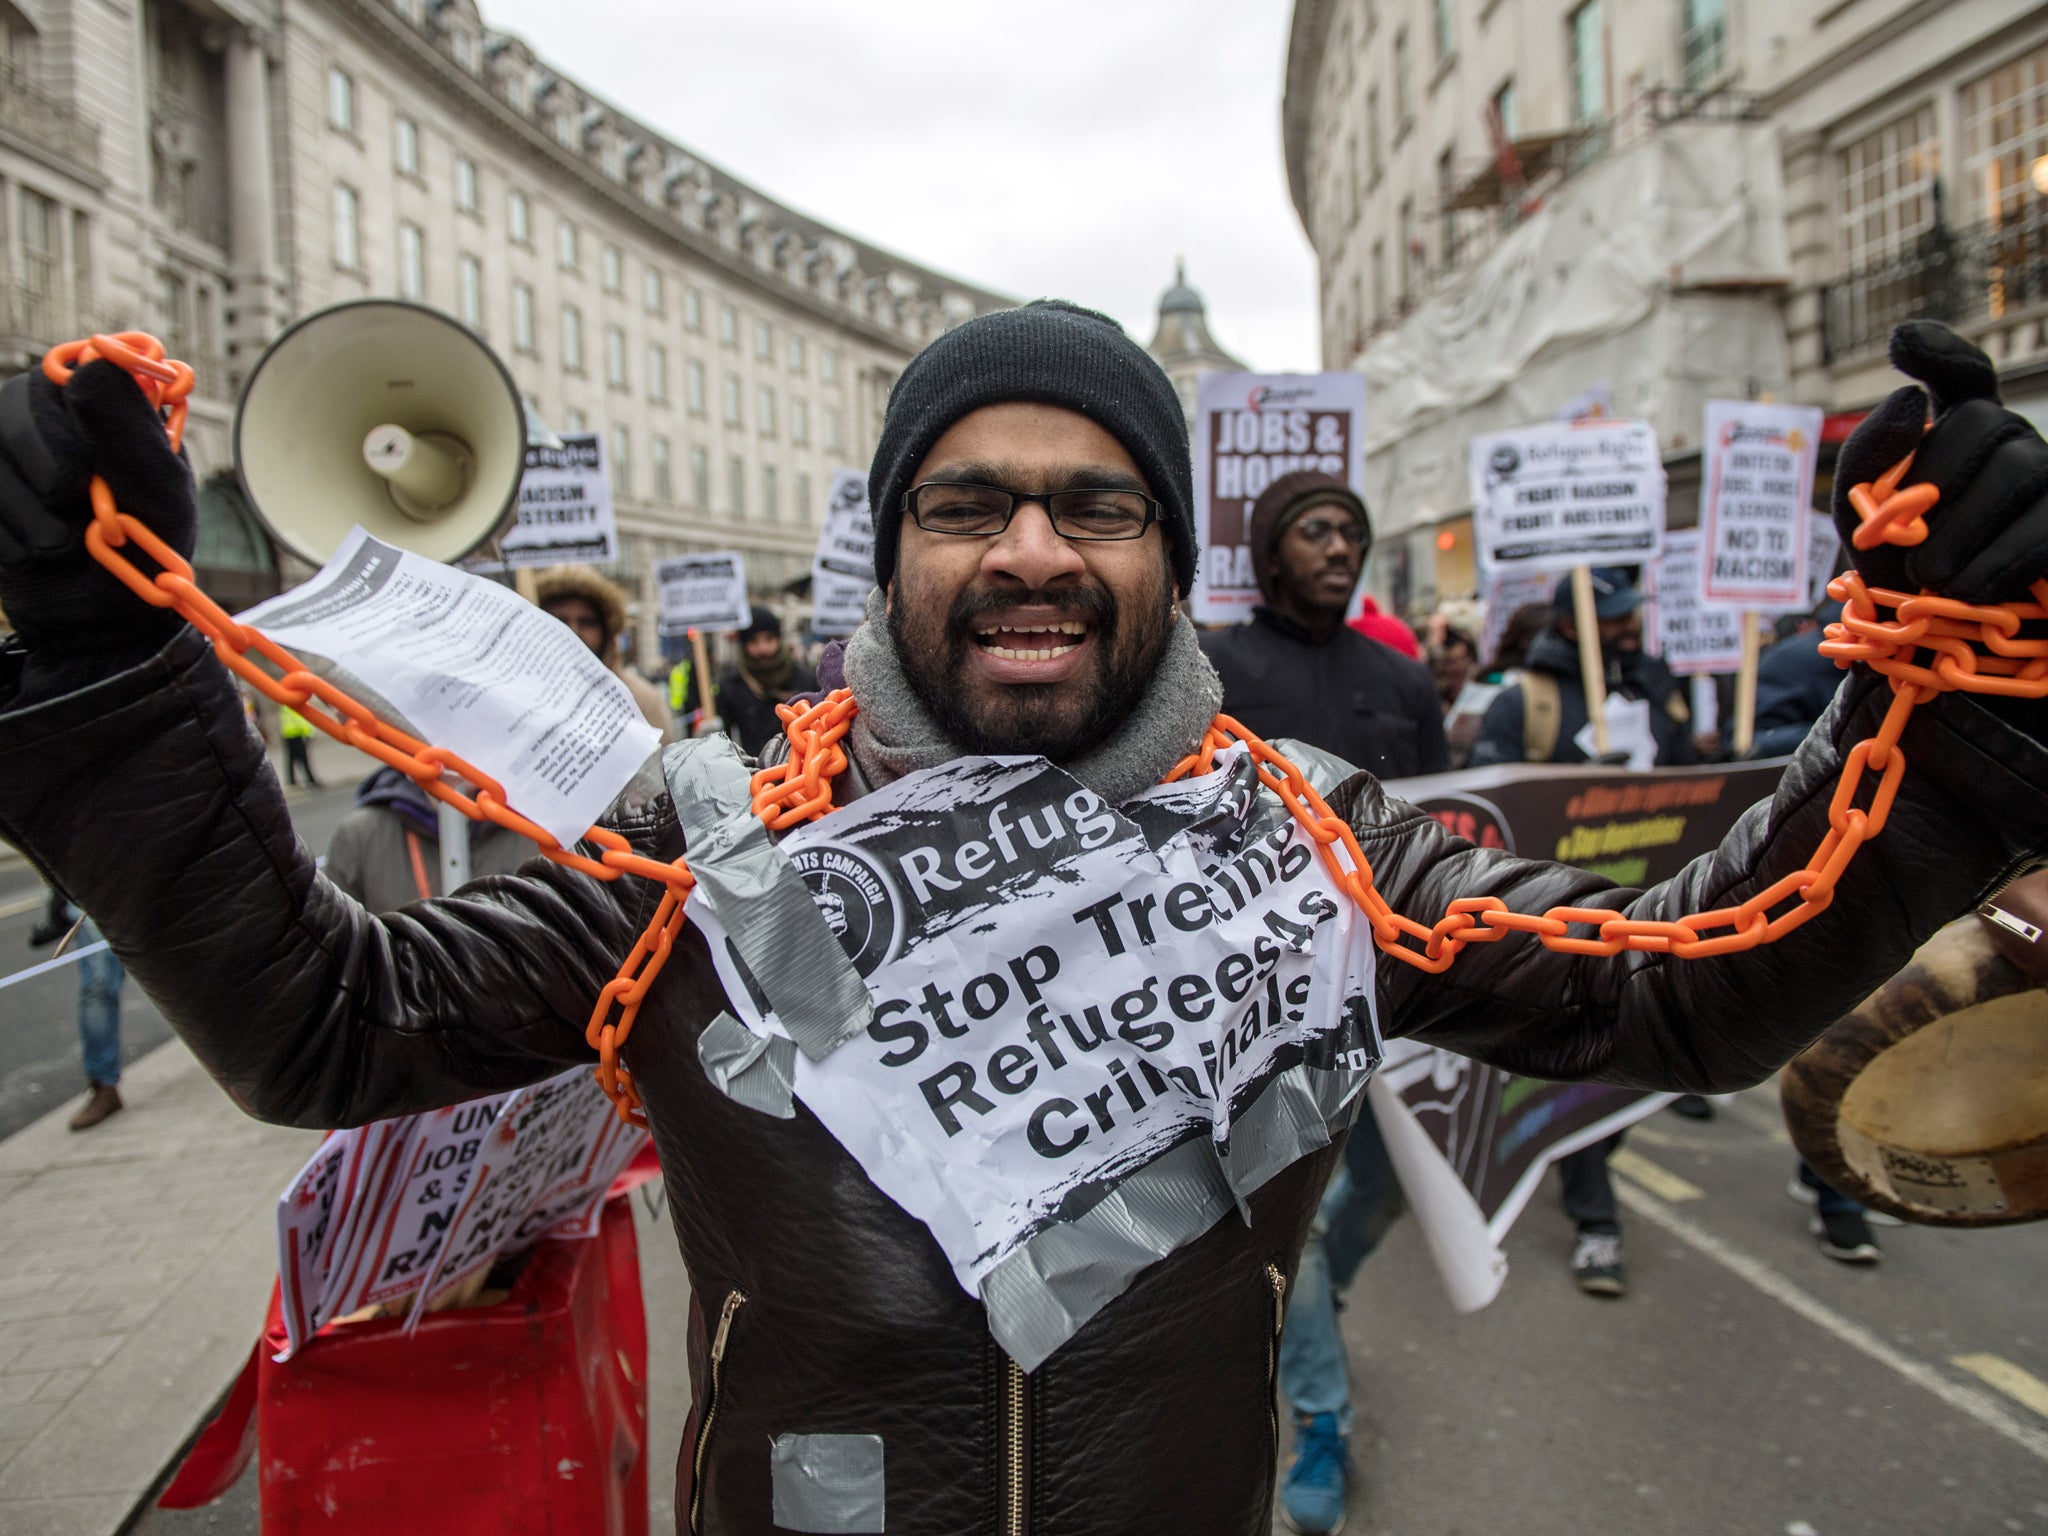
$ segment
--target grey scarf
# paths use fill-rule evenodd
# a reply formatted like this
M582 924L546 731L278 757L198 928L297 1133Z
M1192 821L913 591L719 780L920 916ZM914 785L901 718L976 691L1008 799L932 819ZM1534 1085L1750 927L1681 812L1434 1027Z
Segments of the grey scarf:
M1127 719L1111 735L1081 757L1060 766L1112 804L1118 804L1160 782L1175 763L1195 749L1222 703L1222 683L1197 643L1191 623L1177 616L1156 674ZM859 709L848 743L860 768L873 787L965 755L965 750L945 738L911 687L889 632L880 591L870 593L865 621L845 646L845 675Z

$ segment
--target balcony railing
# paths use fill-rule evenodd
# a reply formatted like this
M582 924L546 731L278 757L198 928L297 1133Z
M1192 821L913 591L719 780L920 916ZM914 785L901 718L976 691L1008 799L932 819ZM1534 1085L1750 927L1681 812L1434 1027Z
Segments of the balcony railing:
M1896 323L1922 317L1958 326L2000 318L2048 302L2048 199L2036 199L2012 219L1952 229L1938 220L1905 250L1854 271L1821 289L1824 360L1828 362L1881 348Z
M32 83L12 66L0 65L0 129L96 173L100 169L99 125L78 113L68 101Z

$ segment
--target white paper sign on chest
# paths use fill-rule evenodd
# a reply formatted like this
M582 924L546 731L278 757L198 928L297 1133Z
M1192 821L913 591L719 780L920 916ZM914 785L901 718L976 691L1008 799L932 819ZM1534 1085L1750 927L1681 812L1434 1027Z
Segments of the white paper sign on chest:
M1299 1064L1364 1075L1377 1060L1370 925L1334 882L1315 843L1291 818L1264 816L1257 783L1240 748L1212 774L1158 789L1116 808L1043 759L970 758L910 776L790 836L782 845L875 1001L873 1025L820 1061L797 1057L795 1092L890 1197L929 1226L969 1292L1034 1233L1083 1209L1126 1174L1193 1138L1209 1141L1227 1164L1235 1127L1278 1075ZM779 1029L723 942L711 940L731 1001L752 1029Z

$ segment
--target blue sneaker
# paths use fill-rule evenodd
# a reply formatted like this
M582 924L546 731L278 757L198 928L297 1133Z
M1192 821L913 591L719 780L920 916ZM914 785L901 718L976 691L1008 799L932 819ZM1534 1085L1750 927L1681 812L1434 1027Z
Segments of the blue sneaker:
M1348 1471L1348 1445L1333 1413L1321 1413L1310 1416L1297 1416L1293 1458L1288 1467L1281 1490L1281 1514L1287 1529L1303 1536L1332 1536L1343 1529Z

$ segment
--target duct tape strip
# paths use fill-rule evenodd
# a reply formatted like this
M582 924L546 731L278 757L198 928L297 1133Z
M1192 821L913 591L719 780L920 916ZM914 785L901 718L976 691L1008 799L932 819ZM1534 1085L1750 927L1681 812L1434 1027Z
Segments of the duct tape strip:
M872 1022L872 1004L865 986L815 904L804 881L778 851L751 808L750 775L729 739L715 736L670 747L663 768L696 884L692 897L708 906L787 1033L811 1060L820 1060Z
M794 1119L793 1088L796 1048L793 1041L781 1036L765 1038L754 1034L729 1012L721 1012L700 1034L697 1045L699 1060L708 1078L729 1100L780 1119Z
M782 1434L771 1444L772 1520L777 1529L810 1533L883 1533L885 1506L884 1445L881 1436L869 1434Z
M1319 1069L1302 1062L1276 1075L1248 1108L1232 1118L1228 1144L1222 1159L1224 1178L1241 1205L1262 1185L1296 1161L1328 1144L1354 1121L1378 1058L1371 1069Z
M993 1337L1024 1371L1032 1371L1128 1286L1141 1271L1203 1234L1234 1207L1209 1139L1202 1137L1184 1142L1123 1178L1111 1193L1078 1219L1044 1228L1002 1261L982 1282L981 1292Z

